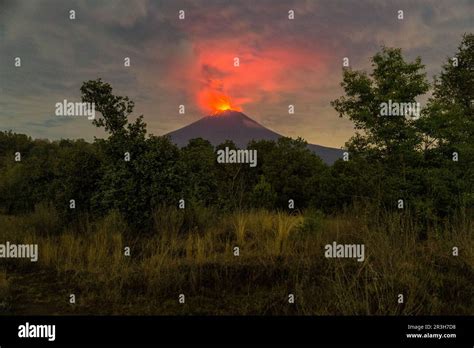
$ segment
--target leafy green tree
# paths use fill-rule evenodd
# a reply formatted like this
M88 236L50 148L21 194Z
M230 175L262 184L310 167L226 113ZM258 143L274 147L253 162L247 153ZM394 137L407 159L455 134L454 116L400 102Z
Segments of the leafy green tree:
M433 198L433 203L437 209L445 215L453 213L459 206L474 207L474 48L474 34L465 34L457 52L443 65L441 73L435 80L433 93L418 125L424 136L423 148L425 159L429 168L429 181L427 185Z
M433 95L430 99L426 109L425 116L420 123L420 127L423 127L423 131L431 138L431 143L441 149L447 147L450 149L459 147L468 150L473 148L469 145L473 143L474 135L474 34L465 34L456 54L445 63L442 67L442 71L439 77L435 77L435 81Z
M322 176L326 168L321 159L312 153L307 147L307 143L302 138L294 139L282 137L275 142L255 142L250 145L250 148L257 149L260 169L258 175L263 175L277 196L275 207L286 209L288 208L288 202L291 198L295 203L295 207L300 209L306 207L315 195L319 193L318 177Z
M247 193L247 187L248 183L245 177L245 173L248 167L248 164L231 163L217 163L217 151L225 149L227 147L231 150L237 150L237 146L232 141L228 140L216 147L214 156L215 168L218 186L217 189L217 203L223 210L240 209L245 207L245 202L248 198Z
M99 185L100 189L94 197L95 206L101 211L107 211L111 209L118 209L132 226L143 227L150 221L150 210L151 194L143 177L145 164L139 160L147 155L146 125L143 121L143 116L138 116L134 122L128 122L134 108L134 102L127 97L118 96L114 95L111 85L104 82L100 79L84 82L81 88L82 101L96 104L94 109L100 113L100 117L96 117L92 123L98 127L103 127L110 135L106 141L97 141L96 143L104 157L102 165L103 178Z
M426 93L429 88L424 67L419 57L413 62L406 62L402 55L401 49L383 47L381 52L377 53L372 59L373 71L369 74L344 68L342 86L346 94L330 103L342 117L346 117L353 121L357 131L356 136L349 141L348 145L352 155L359 153L375 158L385 158L391 160L403 159L403 156L413 155L421 140L415 126L415 121L405 117L386 117L380 116L381 103L388 102L412 103L416 102L416 98Z
M274 208L277 197L275 192L269 182L267 182L264 175L260 175L259 181L253 188L251 195L252 206L259 208L265 208L270 210Z
M417 189L413 184L420 179L415 177L421 173L411 170L421 164L422 156L418 150L423 139L417 127L416 120L401 116L380 116L382 103L394 102L399 103L416 103L418 97L427 92L429 87L423 65L419 57L412 62L406 62L402 55L401 49L383 47L372 59L373 71L369 74L344 68L342 85L346 95L339 98L331 103L339 113L340 117L346 117L353 121L357 131L355 136L346 144L352 159L363 156L367 161L381 164L378 172L386 179L374 181L378 186L374 190L377 194L375 199L383 201L387 207L395 207L395 203L398 199L411 200ZM368 175L374 171L367 171L366 182L374 182Z
M93 124L99 127L104 127L105 131L113 135L125 135L133 139L140 137L143 138L146 133L146 125L143 121L143 115L139 116L133 123L129 123L128 118L133 112L135 103L127 97L117 96L112 93L112 88L110 84L103 82L100 78L96 80L85 81L81 87L82 101L95 104L95 110L99 112L103 117L93 119Z
M342 86L346 94L331 103L342 117L346 117L354 122L358 133L346 143L352 160L347 163L337 163L330 171L337 169L345 173L342 179L326 178L327 184L339 188L340 200L352 190L353 198L366 195L388 208L394 208L397 199L403 199L407 207L426 224L454 214L472 201L473 164L472 155L473 119L472 115L473 85L473 35L465 35L456 55L457 66L451 59L444 66L440 77L435 80L434 92L418 120L404 117L379 117L381 103L388 101L406 103L412 103L429 90L420 57L409 63L404 60L400 49L384 48L372 58L373 70L370 74L344 69ZM453 155L456 150L463 159L458 162L453 161ZM343 176L339 171L335 176Z
M217 198L217 187L218 185L216 173L216 156L212 144L208 141L200 138L190 140L188 145L181 149L181 159L183 164L184 178L183 189L186 191L185 196L194 202L204 205L209 205L214 204Z

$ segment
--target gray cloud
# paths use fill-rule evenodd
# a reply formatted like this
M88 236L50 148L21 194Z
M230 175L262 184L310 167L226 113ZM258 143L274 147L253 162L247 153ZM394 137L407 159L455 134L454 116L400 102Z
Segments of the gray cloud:
M205 42L212 45L205 50L216 51L227 42L233 42L257 55L263 48L274 47L285 49L303 48L322 62L320 67L304 66L288 72L300 86L286 91L260 91L260 102L244 106L247 114L280 133L295 136L299 135L314 143L340 147L353 133L351 122L338 118L328 103L343 93L340 87L342 57L350 57L353 68L370 69L369 58L383 45L401 47L410 60L420 54L430 76L438 72L445 59L455 51L463 33L472 31L473 2L469 0L379 1L310 1L243 0L230 2L222 0L150 1L100 0L96 1L22 0L15 1L3 0L0 4L0 122L2 129L11 129L37 137L62 138L67 137L91 139L103 133L88 122L76 119L62 123L54 117L53 104L64 99L78 100L80 87L83 81L100 77L111 83L116 93L130 96L136 103L137 115L144 114L150 133L163 134L196 120L202 114L188 85L197 77L180 75L180 67L196 63L196 42ZM289 118L286 109L291 100L296 106L297 114ZM187 104L187 116L178 116L177 105ZM186 10L186 21L177 21L177 15L180 9ZM13 67L13 57L22 57L22 68ZM295 21L287 21L288 9L295 10ZM70 9L76 10L77 20L69 20L68 15ZM395 18L399 9L404 11L405 18L402 22ZM122 60L131 57L132 66L124 69ZM226 73L211 71L212 76Z

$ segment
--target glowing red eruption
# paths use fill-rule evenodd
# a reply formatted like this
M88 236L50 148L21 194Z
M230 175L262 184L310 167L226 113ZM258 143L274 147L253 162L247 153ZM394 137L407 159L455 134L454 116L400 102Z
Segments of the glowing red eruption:
M200 94L199 98L200 104L212 111L213 115L215 115L223 111L229 110L238 111L242 111L242 108L236 106L229 96L219 92L213 91L205 91Z

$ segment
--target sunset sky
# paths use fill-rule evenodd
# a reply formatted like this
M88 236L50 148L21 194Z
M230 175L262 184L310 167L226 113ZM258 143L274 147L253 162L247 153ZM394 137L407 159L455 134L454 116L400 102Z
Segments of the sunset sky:
M36 138L83 138L88 140L104 135L85 118L55 117L55 104L64 100L79 101L82 82L100 77L113 86L115 94L128 95L136 104L135 115L143 114L150 134L161 135L186 125L210 113L209 99L221 94L229 95L234 105L261 124L281 134L293 137L301 136L309 142L326 146L341 147L354 132L351 122L340 118L329 103L343 93L340 84L343 57L349 57L352 69L370 69L370 59L382 45L401 47L409 60L421 55L431 81L447 58L455 52L463 33L472 31L473 0L419 1L280 1L273 0L227 1L194 0L188 1L110 1L10 1L0 0L0 129L24 133ZM14 68L14 57L21 57L22 68ZM288 104L295 104L295 114L288 115ZM178 20L178 10L185 10L185 20ZM288 10L295 10L295 20L288 20ZM397 10L404 10L404 20L397 20ZM131 67L124 67L124 57L131 57ZM185 105L186 113L180 116L178 109L179 104ZM69 20L70 9L76 10L76 20ZM236 56L240 65L234 66Z

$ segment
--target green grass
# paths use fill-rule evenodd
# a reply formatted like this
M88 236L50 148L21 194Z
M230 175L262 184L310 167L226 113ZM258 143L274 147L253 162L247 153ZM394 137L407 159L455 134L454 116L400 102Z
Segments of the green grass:
M418 238L421 229L410 216L394 213L363 214L356 210L337 216L324 216L318 212L309 211L299 214L261 210L216 215L202 208L190 219L177 209L161 208L154 213L155 229L138 237L131 234L119 213L113 212L100 221L87 223L84 234L70 228L58 233L48 233L47 226L57 227L56 218L48 216L47 209L41 207L31 216L0 216L0 224L3 228L0 242L39 243L39 259L36 264L26 260L4 260L0 269L0 305L0 313L21 314L154 314L177 315L187 314L286 315L371 315L474 314L474 257L473 220L465 220L427 232L428 238L422 241ZM365 243L365 262L358 262L354 259L325 259L323 246L334 241L341 243ZM181 292L186 295L186 305L178 304L178 296ZM77 303L71 306L68 302L70 293L76 294ZM459 257L452 256L452 246L460 247ZM296 296L296 304L287 303L290 292ZM404 294L404 304L397 304L397 294ZM233 256L234 246L240 247L240 257ZM130 247L131 257L124 256L124 247Z

